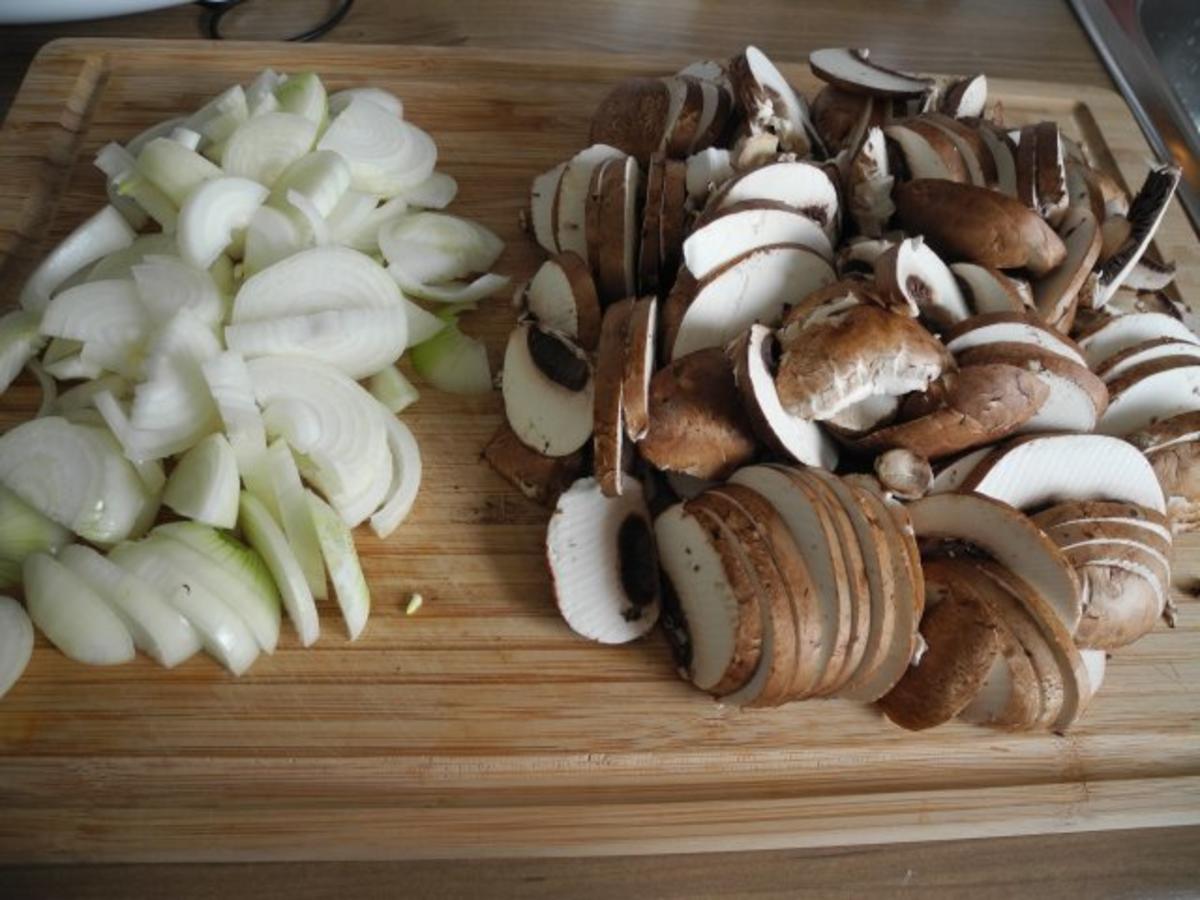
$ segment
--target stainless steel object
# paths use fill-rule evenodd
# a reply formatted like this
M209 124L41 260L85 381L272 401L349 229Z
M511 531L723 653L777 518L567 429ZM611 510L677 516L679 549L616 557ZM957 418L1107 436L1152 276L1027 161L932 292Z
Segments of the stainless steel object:
M1152 147L1163 161L1173 160L1184 170L1178 196L1194 226L1200 232L1200 0L1070 0L1072 7L1134 113Z

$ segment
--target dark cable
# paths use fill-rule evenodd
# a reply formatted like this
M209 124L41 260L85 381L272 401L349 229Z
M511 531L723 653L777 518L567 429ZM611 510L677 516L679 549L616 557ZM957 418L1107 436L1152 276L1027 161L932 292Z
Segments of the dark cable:
M204 21L204 30L208 38L215 40L226 40L221 30L221 23L225 15L244 2L246 0L197 0L197 5L207 11ZM283 39L290 42L308 42L316 40L328 33L344 19L353 5L354 0L340 0L336 8L323 20L309 30Z

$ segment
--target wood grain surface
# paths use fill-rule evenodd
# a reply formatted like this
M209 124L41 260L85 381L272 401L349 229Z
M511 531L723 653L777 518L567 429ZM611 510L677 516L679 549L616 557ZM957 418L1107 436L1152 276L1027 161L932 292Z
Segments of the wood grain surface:
M662 640L609 649L575 639L553 611L540 553L545 513L517 496L477 458L500 413L497 397L463 400L428 391L407 416L426 458L426 481L412 518L390 541L359 540L376 601L365 637L348 645L330 608L323 609L324 634L315 649L301 650L287 633L278 652L235 680L201 657L167 673L145 660L113 670L85 669L40 643L27 673L0 706L0 861L173 861L606 854L825 846L1200 823L1200 630L1197 600L1180 592L1180 627L1160 630L1115 657L1099 699L1070 735L1000 735L956 723L919 736L901 733L869 707L841 702L806 703L775 711L741 711L716 705L675 678ZM72 41L51 45L35 62L0 137L5 202L0 207L0 291L15 293L22 269L101 201L104 186L88 162L97 147L186 108L262 67L317 69L334 87L371 82L404 96L408 116L437 136L444 169L460 180L458 211L487 223L510 243L500 267L516 277L528 276L539 256L515 224L530 178L583 144L589 112L610 83L628 73L669 71L681 58L349 47ZM1093 87L996 81L992 87L1016 123L1052 116L1130 183L1140 182L1147 150L1119 97ZM1181 289L1192 296L1200 282L1200 249L1176 208L1161 229L1160 250L1179 264ZM495 363L512 318L506 300L497 299L466 321L465 328L487 338ZM1195 538L1178 548L1177 583L1191 586L1200 570ZM30 414L36 395L28 388L3 399L4 424ZM413 590L427 598L416 617L402 613ZM806 91L815 87L805 68L789 70Z

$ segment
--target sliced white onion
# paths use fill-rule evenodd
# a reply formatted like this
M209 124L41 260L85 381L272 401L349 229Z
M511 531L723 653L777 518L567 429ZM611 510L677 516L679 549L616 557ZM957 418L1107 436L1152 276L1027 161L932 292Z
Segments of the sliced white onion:
M40 312L60 285L75 273L105 256L130 245L137 236L120 212L111 205L107 205L79 226L43 259L23 286L19 298L20 305L29 310Z
M143 579L159 590L173 607L186 618L198 635L204 649L235 675L242 675L252 664L261 650L257 640L243 618L230 606L189 575L171 564L158 551L158 547L167 540L150 538L134 543L122 543L108 554L112 561Z
M150 321L134 282L129 279L86 282L58 293L46 307L41 324L41 331L49 336L83 341L81 355L84 360L129 377L136 377L140 370L141 349L146 340Z
M481 342L462 333L455 324L450 323L430 339L412 348L411 357L415 371L437 389L451 393L464 394L483 394L492 391L494 387L486 350Z
M342 227L333 233L339 243L373 255L378 251L378 239L380 230L389 223L408 214L408 203L402 196L390 198L370 211L354 228Z
M270 654L277 647L281 619L279 595L258 554L232 536L196 522L175 522L158 527L147 540L168 565L185 576L191 584L198 584L218 598L239 615L249 628L260 649Z
M190 150L197 150L204 137L197 132L185 127L180 126L173 128L168 136L170 139Z
M237 462L232 446L223 434L210 434L185 453L179 460L166 483L162 496L162 502L181 516L216 527L231 528L236 524L240 483Z
M100 376L104 373L101 367L93 362L84 360L81 355L81 349L52 361L43 363L45 370L53 377L60 380L92 379Z
M328 364L296 356L271 356L250 360L247 364L258 403L263 409L268 435L285 439L300 458L296 461L308 480L317 486L352 528L364 520L382 503L387 492L391 463L386 434L375 399L353 380Z
M331 507L313 492L305 491L305 497L308 511L318 539L321 553L351 641L356 640L365 627L370 611L370 592L358 558L351 531Z
M63 548L58 555L58 560L93 588L96 593L117 615L129 631L135 646L166 668L171 668L191 657L202 648L199 636L185 617L169 603L164 595L157 587L118 565L89 547L77 544Z
M24 367L44 345L45 341L39 330L39 317L34 313L24 310L12 310L0 317L0 395L6 390Z
M205 182L190 195L180 211L177 231L180 253L185 261L196 267L206 269L213 265L217 258L233 241L233 232L247 227L255 212L268 197L268 189L258 182L238 177L220 177Z
M376 262L364 254L346 247L326 246L302 251L254 275L243 284L235 299L232 316L233 324L341 309L368 308L394 309L399 303L401 294L395 283Z
M371 375L367 382L367 390L391 413L396 415L419 400L419 393L417 389L396 366L391 365Z
M353 378L364 378L399 359L405 348L407 336L407 317L403 308L387 309L345 309L230 325L224 330L227 347L249 358L281 354L300 354L329 363Z
M326 245L332 242L331 231L327 223L313 202L304 194L290 189L287 193L287 201L289 205L300 213L312 236L312 242L318 246Z
M424 212L397 218L381 227L378 238L379 248L393 269L401 271L413 284L432 283L461 278L475 273L488 272L503 251L503 243L493 232L474 222L445 214Z
M404 192L403 196L409 205L425 209L444 209L457 197L458 187L457 181L450 175L439 172L433 172L426 180Z
M167 138L157 138L147 143L137 156L136 166L139 173L164 193L176 207L181 207L192 193L205 182L222 176L222 169L194 150L174 140Z
M94 399L100 392L108 392L118 399L128 398L132 392L132 384L122 376L115 373L106 373L97 378L86 381L60 394L55 403L54 411L64 415L73 411L94 407Z
M341 155L333 151L323 150L308 153L290 165L275 182L268 202L277 208L284 209L289 191L296 191L308 198L322 217L330 217L349 189L351 178L349 166Z
M302 645L308 647L319 638L319 621L314 600L303 571L284 534L261 502L247 491L241 494L239 524L249 543L262 558L271 574Z
M391 451L393 468L392 484L386 502L370 519L371 528L379 538L387 538L407 517L418 494L422 473L421 459L418 445L409 428L381 404L379 410L387 430L389 447Z
M224 318L225 305L218 286L209 271L191 266L176 257L166 256L148 256L145 260L132 268L132 275L137 288L137 293L151 320L156 326L169 322L182 308L190 309L204 322L214 327Z
M132 278L132 268L152 256L177 254L177 243L173 235L160 233L138 235L130 245L104 257L93 265L87 272L85 281Z
M0 699L4 696L21 677L31 657L34 643L34 633L33 626L24 608L13 598L0 595Z
M262 416L254 396L254 389L245 360L240 354L227 351L202 363L202 372L218 410L226 434L234 452L238 467L249 488L257 493L262 483L254 481L257 467L266 451L266 434Z
M447 326L447 320L428 311L404 297L401 301L407 320L408 343L410 347L424 343L442 331Z
M334 150L342 154L351 165L352 183L355 189L388 197L395 196L421 183L432 174L437 158L437 147L427 133L392 114L371 100L355 98L335 117L318 143L318 148Z
M37 359L30 359L28 366L30 372L38 382L41 394L41 399L34 417L40 417L48 415L54 411L57 401L58 394L56 381L45 369Z
M99 150L94 158L94 165L110 180L136 168L137 162L135 156L123 146L111 141Z
M99 429L71 423L61 417L47 416L22 423L0 436L0 481L36 510L88 540L103 544L121 541L130 534L147 501L142 483L110 434Z
M438 285L425 284L412 279L408 274L390 264L387 270L406 294L425 300L442 303L472 303L489 297L507 288L511 282L510 277L492 273L485 274L468 283L453 281Z
M275 96L284 111L305 118L317 126L323 125L327 118L327 103L326 90L320 78L314 72L305 72L289 76L276 87Z
M249 119L238 127L229 137L222 155L222 166L227 175L251 179L269 187L291 165L309 152L317 136L317 123L303 116L287 112L267 112Z
M245 232L243 267L244 273L247 277L255 275L278 262L303 250L307 245L304 235L294 219L286 213L273 207L263 205L255 211Z
M28 613L33 622L62 653L73 660L90 665L115 665L131 661L136 655L132 636L122 620L86 582L60 562L46 554L38 553L27 558L23 566L24 586Z
M370 244L364 248L355 239L379 204L378 196L347 189L327 216L327 221L330 226L333 237L336 242L361 250L372 250ZM370 235L370 241L375 241L375 235ZM322 153L331 151L316 151Z
M72 536L68 529L48 518L6 487L0 484L0 560L19 565L28 556L36 552L48 552L53 553L70 542Z
M245 92L241 85L234 85L224 91L181 123L185 127L202 134L209 144L219 144L226 140L241 123L246 121L249 116L249 111Z
M268 449L265 463L272 486L272 502L266 505L271 508L275 519L283 529L314 597L320 601L327 598L326 578L317 535L304 499L305 490L292 453L285 441L276 439Z
M285 76L268 68L261 71L245 89L245 93L248 109L252 116L268 98L276 104L275 91L285 80Z
M128 171L109 182L118 195L132 201L160 226L164 233L174 234L178 221L178 208L164 192L137 171Z
M330 116L338 116L354 99L360 99L372 102L379 106L395 117L402 118L404 112L402 100L394 94L382 89L371 87L359 87L341 90L330 95L328 99L329 112Z
M175 128L185 127L187 117L181 116L170 118L157 123L147 128L126 143L126 150L135 156L139 153L142 147L151 140L158 137L168 136Z

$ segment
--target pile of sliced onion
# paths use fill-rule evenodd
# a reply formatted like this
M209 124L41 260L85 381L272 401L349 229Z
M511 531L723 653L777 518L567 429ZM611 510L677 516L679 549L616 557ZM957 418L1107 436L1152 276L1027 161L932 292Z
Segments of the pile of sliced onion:
M434 390L488 393L493 381L484 346L459 328L458 317L509 283L491 271L504 248L498 237L477 223L441 212L457 197L457 181L435 169L438 148L426 132L406 120L399 97L365 86L329 94L317 74L264 71L246 85L234 85L191 115L160 122L124 144L109 143L95 157L110 200L46 256L19 293L20 308L0 314L0 393L27 367L44 387L39 416L0 435L0 587L24 585L25 606L0 597L0 696L16 681L32 650L31 620L65 654L88 664L120 664L139 650L169 668L203 650L236 675L277 646L283 609L305 647L320 637L316 602L333 592L352 640L366 627L371 600L350 529L364 522L385 538L409 516L421 482L421 459L415 437L397 418L420 394L397 365L411 348L413 368ZM180 520L154 527L163 507Z

